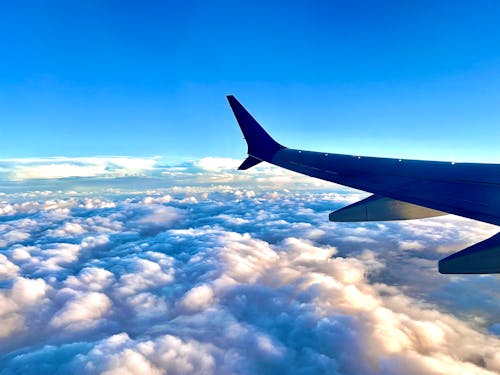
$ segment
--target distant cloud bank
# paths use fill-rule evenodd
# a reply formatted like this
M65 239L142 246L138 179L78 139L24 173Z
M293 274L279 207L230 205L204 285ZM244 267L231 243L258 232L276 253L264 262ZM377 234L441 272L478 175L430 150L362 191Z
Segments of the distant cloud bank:
M494 374L500 372L499 304L500 282L497 276L445 276L437 273L437 259L496 232L495 227L451 216L399 223L336 224L328 222L328 212L362 197L366 194L265 166L246 172L234 171L240 161L221 158L207 158L170 165L157 158L106 158L0 160L1 192L0 201L0 374L252 374Z
M152 170L157 162L156 158L114 157L77 157L73 158L65 157L50 157L48 158L31 158L9 159L0 159L0 171L3 171L8 179L18 180L37 179L54 179L76 177L94 177L98 176L109 177L115 177L137 175L141 175L148 171Z

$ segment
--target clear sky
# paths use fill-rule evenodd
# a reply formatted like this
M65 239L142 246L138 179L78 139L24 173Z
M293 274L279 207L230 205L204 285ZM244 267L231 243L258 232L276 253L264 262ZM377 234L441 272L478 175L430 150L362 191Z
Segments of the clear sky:
M112 155L183 157L220 156L241 158L247 150L224 97L233 93L281 143L293 147L357 154L499 162L500 107L500 4L496 1L271 1L121 1L21 1L0 3L0 132L2 139L0 158L25 157Z

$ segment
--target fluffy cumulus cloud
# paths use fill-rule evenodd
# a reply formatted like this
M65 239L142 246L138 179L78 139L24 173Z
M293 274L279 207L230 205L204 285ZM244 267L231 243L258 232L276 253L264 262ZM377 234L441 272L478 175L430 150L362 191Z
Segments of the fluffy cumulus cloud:
M0 374L289 374L500 374L500 282L497 276L447 276L437 273L437 259L496 233L495 227L451 216L399 223L329 223L328 212L364 197L363 193L324 183L265 166L246 172L233 171L238 161L212 157L170 166L154 158L150 164L128 158L11 161L5 162L0 199ZM53 164L63 163L62 172L50 173ZM65 165L79 166L68 174Z

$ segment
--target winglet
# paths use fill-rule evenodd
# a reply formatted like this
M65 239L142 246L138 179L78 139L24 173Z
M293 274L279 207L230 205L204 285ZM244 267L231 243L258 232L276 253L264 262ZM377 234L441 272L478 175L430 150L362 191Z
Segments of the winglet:
M238 169L241 170L245 170L250 168L262 162L262 161L252 156L248 156L240 166Z
M285 147L276 142L260 125L238 101L234 96L230 95L227 98L236 119L240 127L248 146L248 155L256 157L258 160L263 161L270 160L275 153L281 149L284 149ZM240 168L249 164L248 168L258 163L256 163L251 165L245 161Z

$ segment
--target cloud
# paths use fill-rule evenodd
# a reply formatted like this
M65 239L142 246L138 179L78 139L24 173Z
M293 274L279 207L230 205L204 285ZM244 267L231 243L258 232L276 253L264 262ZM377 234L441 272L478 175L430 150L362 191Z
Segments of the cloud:
M424 247L421 242L415 240L411 241L412 240L408 241L400 241L399 246L401 249L402 250L420 250Z
M329 184L329 191L318 186L304 191L305 183L270 169L234 176L230 161L211 158L177 166L162 166L157 163L145 181L153 185L144 187L135 180L118 178L92 182L76 178L51 189L30 189L30 184L11 185L0 198L0 235L2 247L0 257L0 374L102 373L107 374L276 373L313 374L444 374L453 373L492 374L500 372L499 305L500 280L494 276L444 276L437 273L436 261L448 253L495 233L495 227L450 216L402 223L329 223L328 212L365 195ZM174 173L183 173L177 181Z
M185 295L182 301L182 305L189 311L203 310L205 308L213 301L214 295L211 287L207 285L201 285L193 288Z
M136 175L140 175L153 169L157 162L157 158L115 157L53 157L49 158L30 158L8 159L0 159L0 166L13 180L44 179L55 179L75 177L92 177L99 176L114 177Z
M245 188L249 185L256 184L261 189L274 189L283 187L306 190L313 190L331 188L331 183L305 176L263 163L247 171L236 171L242 160L227 158L208 157L197 160L188 160L176 165L170 165L158 157L147 158L129 157L63 157L0 159L0 180L6 182L14 187L19 187L21 183L31 187L32 180L36 180L37 190L51 190L54 186L54 180L58 180L58 189L73 190L78 182L86 186L94 184L94 188L105 186L109 187L109 179L116 179L112 185L124 187L130 190L134 183L139 189L146 184L151 187L160 188L166 184L173 186L207 187L213 184ZM340 199L347 199L341 192L347 190L337 186L336 196ZM12 207L0 205L0 213L10 211ZM77 180L83 177L88 179ZM367 195L361 192L362 197Z
M102 290L111 285L114 281L114 274L107 270L101 268L91 267L86 267L81 270L78 275L71 275L66 278L63 284L68 288L75 290L81 290L98 291Z
M84 373L125 374L209 374L215 371L215 362L212 356L206 352L206 346L190 340L184 341L172 335L163 335L154 340L134 341L127 334L121 333L101 342L83 358L79 359L84 364Z
M116 286L116 292L120 295L132 295L138 292L161 286L169 283L173 281L175 272L172 266L173 259L161 253L148 252L145 254L149 259L133 257L126 260L123 265L124 269L119 277L118 283Z
M35 311L45 302L43 300L49 288L46 282L42 279L29 279L21 277L17 277L13 279L12 288L0 291L0 341L4 338L8 338L27 329L27 316Z
M0 255L0 281L8 279L12 279L18 274L19 268L17 265L8 260L8 259L5 255L1 254Z
M133 223L144 230L151 230L164 229L168 227L177 220L184 214L183 210L174 207L164 206L160 204L147 204L134 211L135 216L140 211L140 216L133 220ZM186 201L182 202L186 204Z
M56 312L50 322L50 325L58 329L71 330L79 330L88 329L94 327L105 314L108 313L111 307L111 301L105 294L96 292L92 292L81 295L78 295L67 301L61 309Z
M195 162L194 165L206 171L216 172L227 171L233 171L237 169L241 162L235 159L210 157L205 157Z

